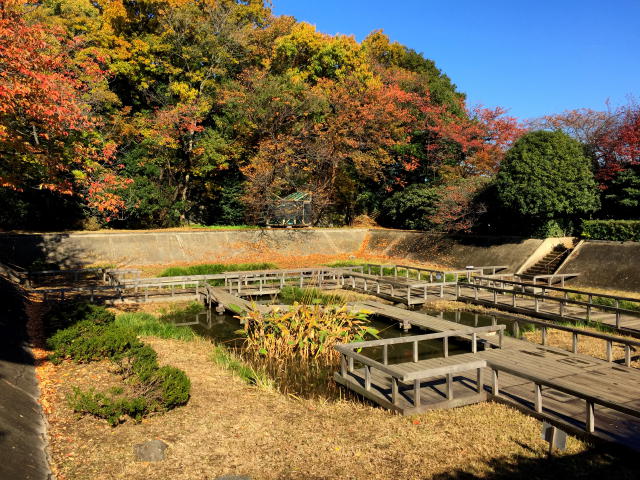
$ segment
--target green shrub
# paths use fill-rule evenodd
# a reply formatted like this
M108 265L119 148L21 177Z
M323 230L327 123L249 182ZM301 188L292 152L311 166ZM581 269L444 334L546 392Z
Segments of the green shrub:
M581 237L588 239L606 240L617 241L640 241L640 220L584 220L582 224L582 230Z
M69 358L79 362L87 362L107 358L112 358L129 350L142 345L133 331L113 324L96 324L91 320L84 320L66 329L58 331L55 335L48 340L48 346L54 350L54 356L58 358Z
M87 302L63 302L56 304L44 317L45 334L48 338L59 330L69 327L83 320L91 320L96 324L105 324L112 323L115 319L115 315L104 307L91 304Z
M124 417L128 416L138 421L142 419L150 411L149 403L145 397L141 396L130 398L122 397L96 392L92 389L87 391L74 387L73 391L67 398L68 403L74 411L93 415L97 417L106 419L110 425L115 426L123 421Z
M112 388L106 392L85 391L75 388L67 400L74 411L91 414L105 419L112 425L118 425L126 415L136 420L151 412L167 410L186 403L189 399L190 381L183 371L173 367L158 365L156 352L149 346L145 345L138 339L136 331L128 326L134 322L114 322L112 316L105 315L105 311L85 306L68 310L75 323L67 328L57 331L48 341L48 346L54 350L53 359L69 358L80 363L108 358L118 365L124 378L134 378L129 383L134 390L132 395L127 396L122 388ZM146 328L153 322L147 317L145 321ZM81 319L83 313L87 318ZM159 324L159 319L153 318Z
M189 400L190 385L190 381L186 374L180 369L170 366L163 366L156 371L155 375L155 379L160 385L161 399L163 408L170 409L184 404Z

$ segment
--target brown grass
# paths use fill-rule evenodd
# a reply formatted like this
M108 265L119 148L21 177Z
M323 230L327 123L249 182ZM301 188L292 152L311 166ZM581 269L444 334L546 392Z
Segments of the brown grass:
M187 406L149 418L138 424L129 422L116 428L110 428L104 420L73 415L63 398L73 384L86 387L111 383L113 376L106 363L79 365L66 363L51 368L50 381L44 394L53 407L49 410L51 449L58 480L73 479L212 479L224 474L248 475L254 479L375 479L452 478L461 471L482 478L507 471L523 478L552 478L554 473L568 473L607 466L616 478L633 478L621 460L591 450L582 442L570 438L568 451L552 461L546 461L546 447L541 439L539 422L506 406L488 403L446 411L436 411L412 418L401 417L361 402L345 401L303 401L248 385L209 361L212 345L207 341L185 342L145 338L158 352L161 363L169 363L185 370L192 380L192 398ZM158 463L135 462L133 445L150 439L161 439L169 444L166 460Z
M600 339L579 335L578 342L578 353L591 356L595 358L606 360L606 342ZM547 331L547 345L564 349L568 351L572 351L572 333L558 330L551 329ZM523 332L523 339L539 344L542 342L542 334L540 330ZM614 360L624 360L624 347L620 344L614 344L612 352ZM640 368L640 360L635 359L631 363L632 367ZM586 327L582 327L579 329L600 333L597 329ZM636 340L632 337L616 335L623 338Z

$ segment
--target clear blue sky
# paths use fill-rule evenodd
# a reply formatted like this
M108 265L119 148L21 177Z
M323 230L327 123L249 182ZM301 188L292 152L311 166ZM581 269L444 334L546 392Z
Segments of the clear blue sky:
M468 97L469 103L509 108L511 114L521 118L529 118L581 107L604 109L607 98L614 105L625 103L629 93L640 99L640 0L543 0L539 1L457 0L272 0L274 13L280 15L290 15L313 24L322 32L354 35L360 41L372 30L381 29L394 40L418 51L434 61Z

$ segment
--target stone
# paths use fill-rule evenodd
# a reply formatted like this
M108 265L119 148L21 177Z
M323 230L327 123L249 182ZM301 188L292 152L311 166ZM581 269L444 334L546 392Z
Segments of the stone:
M165 451L169 446L161 440L152 440L134 446L134 451L137 461L153 462L165 460Z

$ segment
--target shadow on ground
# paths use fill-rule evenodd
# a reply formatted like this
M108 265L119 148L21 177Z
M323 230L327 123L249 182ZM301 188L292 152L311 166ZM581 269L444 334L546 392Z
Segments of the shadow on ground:
M435 480L488 480L525 479L529 480L556 479L563 479L600 480L604 479L629 480L639 478L638 469L637 454L619 446L615 447L606 445L604 446L592 447L578 454L568 455L555 455L545 458L535 458L522 455L514 457L501 457L493 459L488 462L491 472L478 475L461 470L456 470L431 477Z

